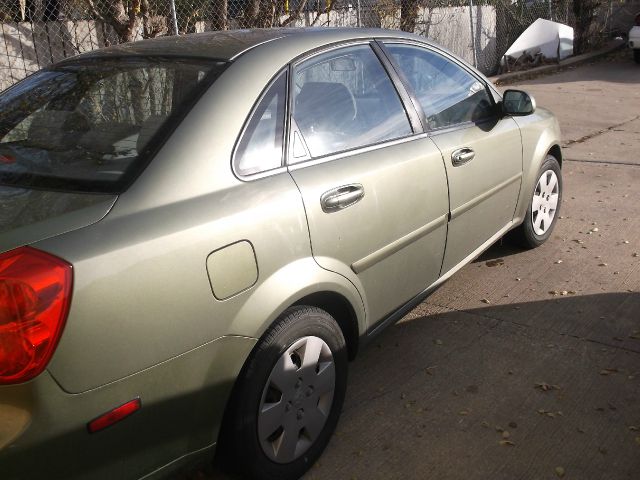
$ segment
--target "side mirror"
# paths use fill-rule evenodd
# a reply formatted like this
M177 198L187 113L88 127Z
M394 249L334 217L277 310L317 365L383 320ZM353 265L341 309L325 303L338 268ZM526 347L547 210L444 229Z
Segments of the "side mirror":
M534 113L536 106L535 99L525 92L518 90L508 90L504 92L502 104L503 106L503 111L505 115L520 116L525 116Z

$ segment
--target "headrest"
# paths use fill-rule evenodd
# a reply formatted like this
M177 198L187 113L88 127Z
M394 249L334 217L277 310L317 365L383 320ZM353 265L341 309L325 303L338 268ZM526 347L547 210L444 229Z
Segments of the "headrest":
M309 82L304 84L296 99L295 112L296 121L306 126L322 124L325 128L330 124L338 127L354 119L356 112L355 100L348 88L343 83L323 82Z

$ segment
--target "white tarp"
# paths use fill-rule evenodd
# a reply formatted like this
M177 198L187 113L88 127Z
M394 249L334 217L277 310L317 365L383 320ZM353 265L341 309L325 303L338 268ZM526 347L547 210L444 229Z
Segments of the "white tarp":
M511 46L504 55L514 58L518 58L526 51L530 53L542 53L546 58L555 59L559 56L560 60L573 55L573 46L574 32L572 27L562 24L543 19L537 19L533 24L529 26Z

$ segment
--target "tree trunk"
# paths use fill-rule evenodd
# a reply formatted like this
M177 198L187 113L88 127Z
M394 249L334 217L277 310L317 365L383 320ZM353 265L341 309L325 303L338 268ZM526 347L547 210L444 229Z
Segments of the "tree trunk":
M212 30L229 30L228 5L228 0L212 0L213 13L212 24Z
M591 28L596 17L597 11L602 4L604 0L573 0L573 10L575 17L574 54L581 54L588 50L592 33Z
M419 0L401 0L401 7L400 28L401 30L413 33L415 31L417 16L418 16Z

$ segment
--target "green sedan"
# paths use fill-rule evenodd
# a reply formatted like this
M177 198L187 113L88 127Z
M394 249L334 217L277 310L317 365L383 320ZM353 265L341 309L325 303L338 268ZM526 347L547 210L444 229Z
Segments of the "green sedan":
M417 36L396 31L357 29L275 29L217 32L149 40L86 53L46 68L0 94L0 475L2 479L159 478L214 456L249 479L294 479L303 474L321 454L337 424L346 391L348 362L384 327L395 322L507 232L525 247L536 247L549 238L559 213L562 191L560 136L557 120L524 92L511 90L501 95L485 77L455 56Z

